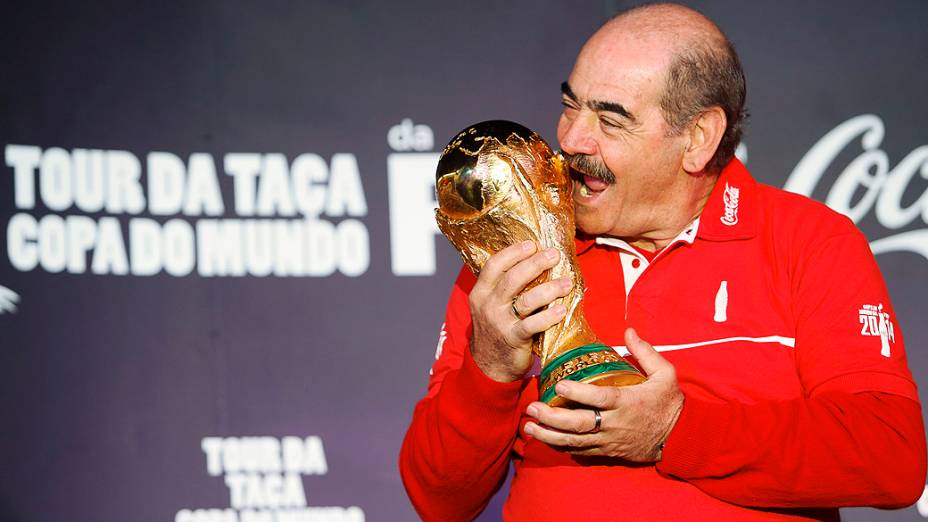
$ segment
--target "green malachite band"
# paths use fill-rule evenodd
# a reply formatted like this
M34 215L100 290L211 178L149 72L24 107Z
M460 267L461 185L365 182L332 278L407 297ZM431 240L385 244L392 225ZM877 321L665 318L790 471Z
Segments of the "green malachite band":
M602 351L606 351L615 352L609 347L600 343L594 343L580 346L563 353L545 365L539 377L539 382L545 382L550 374L564 363L571 359L590 353Z
M608 362L586 367L572 374L566 376L561 380L566 380L581 381L589 377L612 371L633 371L638 372L635 368L627 363L620 361L615 362ZM556 396L555 387L556 383L554 383L546 390L544 390L540 398L541 401L547 403Z

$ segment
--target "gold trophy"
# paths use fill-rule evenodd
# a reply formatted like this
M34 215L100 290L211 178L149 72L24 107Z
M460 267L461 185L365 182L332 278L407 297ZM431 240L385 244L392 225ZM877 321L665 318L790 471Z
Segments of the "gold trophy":
M534 132L514 122L497 120L478 123L458 133L443 151L436 173L436 188L439 207L435 212L438 226L476 276L490 256L511 245L526 240L533 240L540 250L554 246L561 254L558 264L531 282L525 290L552 279L568 276L573 284L569 294L560 299L567 311L564 320L533 338L532 351L540 358L542 370L539 379L539 398L552 406L565 406L568 401L555 393L555 384L563 379L606 386L620 386L641 383L646 378L611 348L600 342L585 319L582 304L584 285L575 254L575 231L571 181L565 159Z

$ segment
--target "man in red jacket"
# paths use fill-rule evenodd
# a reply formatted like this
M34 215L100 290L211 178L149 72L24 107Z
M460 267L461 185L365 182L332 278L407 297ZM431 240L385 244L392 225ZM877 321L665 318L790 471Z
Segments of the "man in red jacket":
M651 5L626 12L606 23L585 45L563 90L558 139L574 173L579 263L588 287L584 299L587 318L600 338L631 358L649 377L643 384L615 389L562 380L556 393L584 406L576 409L551 408L538 400L530 337L563 319L564 307L553 303L569 290L569 281L553 280L523 292L525 285L557 262L557 252L519 243L492 256L477 278L463 270L450 297L441 348L425 398L418 404L399 459L404 483L418 513L426 520L466 520L477 516L504 480L511 460L516 468L503 516L510 520L837 519L837 506L899 507L913 503L922 492L925 476L925 440L916 388L906 364L903 342L882 278L865 239L847 218L803 197L758 184L732 154L741 136L745 87L742 69L731 44L714 24L695 11L676 5Z

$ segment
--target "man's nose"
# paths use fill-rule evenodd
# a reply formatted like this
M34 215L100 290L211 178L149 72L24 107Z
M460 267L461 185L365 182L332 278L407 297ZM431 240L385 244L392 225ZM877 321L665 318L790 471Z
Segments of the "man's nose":
M595 115L582 115L582 114L571 120L565 120L561 122L563 126L559 141L562 150L569 154L584 154L591 155L596 152L596 143L593 138L591 122L595 124Z

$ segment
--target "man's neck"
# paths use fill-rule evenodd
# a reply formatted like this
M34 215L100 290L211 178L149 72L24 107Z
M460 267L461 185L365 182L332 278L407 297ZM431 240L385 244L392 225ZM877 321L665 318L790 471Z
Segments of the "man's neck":
M693 192L695 196L685 203L676 205L672 208L677 210L663 220L660 227L635 237L629 237L621 238L629 244L637 248L653 252L660 251L668 245L676 238L701 215L718 180L719 175L705 175L700 181L699 186L695 187Z

